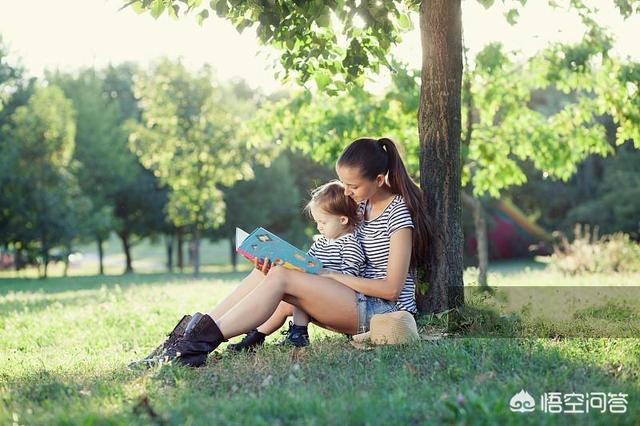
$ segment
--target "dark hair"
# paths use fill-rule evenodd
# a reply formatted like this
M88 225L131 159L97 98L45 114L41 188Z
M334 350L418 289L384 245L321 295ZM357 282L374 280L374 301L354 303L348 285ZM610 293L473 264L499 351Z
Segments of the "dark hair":
M394 142L388 138L373 139L369 138L359 138L346 147L337 162L338 166L352 167L359 170L363 178L373 180L379 175L386 176L392 193L402 196L410 212L415 227L412 242L412 250L410 268L415 271L419 265L425 265L429 241L432 229L430 221L426 214L423 193L419 187L408 174L401 157Z
M330 214L340 216L344 216L348 218L348 225L355 226L360 222L360 218L358 214L358 205L349 197L345 196L345 189L343 184L339 181L333 180L313 190L311 194L311 199L306 205L304 210L309 214L312 205L316 206Z

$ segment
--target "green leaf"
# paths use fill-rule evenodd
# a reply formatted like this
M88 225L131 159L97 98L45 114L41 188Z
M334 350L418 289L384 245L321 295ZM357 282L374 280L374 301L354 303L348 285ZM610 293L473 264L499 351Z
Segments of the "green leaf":
M152 16L156 19L160 17L164 11L165 9L165 4L163 0L155 0L151 5L150 12Z
M324 70L321 70L315 73L315 81L317 85L319 90L323 90L328 86L331 81L331 76L328 71Z
M209 12L207 9L203 9L196 17L196 20L199 25L202 25L203 21L208 18L209 14Z
M226 17L229 11L228 5L226 0L222 0L217 4L215 9L218 16L222 17Z
M477 0L483 7L488 8L489 8L494 4L495 0Z
M295 41L296 41L294 37L288 37L286 41L286 45L289 50L293 50L293 49L295 46Z
M514 9L510 9L505 15L507 21L510 25L514 25L516 24L519 17L519 13L518 10Z
M243 19L236 27L239 32L241 32L245 29L253 24L253 22L252 21L247 19Z
M330 27L330 16L329 11L327 8L324 14L323 12L316 20L316 23L321 27Z
M401 14L398 19L398 23L400 30L405 31L411 30L413 26L409 15L407 14Z

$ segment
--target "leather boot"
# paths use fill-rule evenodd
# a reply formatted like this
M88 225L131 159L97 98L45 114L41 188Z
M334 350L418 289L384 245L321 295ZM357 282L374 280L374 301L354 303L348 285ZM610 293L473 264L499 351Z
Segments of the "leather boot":
M187 326L184 336L178 339L164 354L165 359L169 360L173 360L177 363L193 367L199 367L205 364L208 354L216 348L223 342L227 341L222 334L216 323L209 315L197 313L193 317Z
M192 318L192 315L184 315L180 321L176 325L165 340L150 353L142 359L134 361L129 364L129 368L147 367L147 368L152 366L160 361L165 351L181 337L184 335L187 327Z

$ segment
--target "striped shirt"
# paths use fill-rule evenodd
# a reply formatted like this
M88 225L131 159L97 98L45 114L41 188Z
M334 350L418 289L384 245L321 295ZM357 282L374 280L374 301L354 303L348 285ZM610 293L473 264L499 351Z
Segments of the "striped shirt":
M308 254L317 258L323 263L324 268L354 276L361 276L364 271L365 263L365 256L361 246L353 233L348 233L334 240L328 240L325 236L320 236L312 245L308 252Z
M356 236L364 251L367 261L363 277L370 279L385 279L387 275L387 269L390 247L390 237L398 230L404 228L415 228L411 216L402 196L396 195L391 202L377 218L370 220L364 220L356 229ZM412 273L408 272L404 285L396 302L398 309L416 313L417 309L415 298L415 285ZM366 201L359 204L359 212L363 217L366 210L367 203Z

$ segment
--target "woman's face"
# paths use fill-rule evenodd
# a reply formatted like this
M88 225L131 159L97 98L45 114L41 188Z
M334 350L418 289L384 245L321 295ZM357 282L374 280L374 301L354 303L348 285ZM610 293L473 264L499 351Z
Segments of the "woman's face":
M350 197L357 203L370 199L385 183L385 177L382 175L378 175L373 181L362 177L359 169L353 167L343 166L337 166L336 171L339 178L345 187L345 195Z

